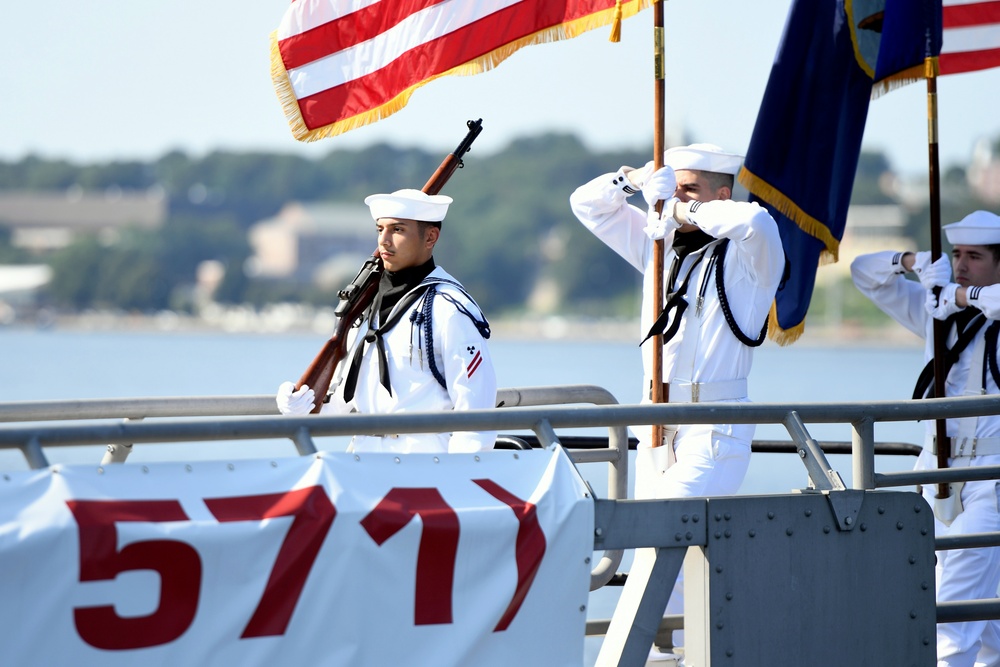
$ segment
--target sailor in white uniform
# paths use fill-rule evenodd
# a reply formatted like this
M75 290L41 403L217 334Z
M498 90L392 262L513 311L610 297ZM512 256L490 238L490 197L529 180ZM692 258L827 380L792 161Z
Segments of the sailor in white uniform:
M856 287L898 323L925 339L925 367L914 392L914 399L933 395L933 318L946 321L947 349L959 355L951 366L946 360L945 396L999 394L1000 372L997 367L998 332L1000 328L1000 217L985 211L978 211L943 229L953 248L951 261L945 254L932 264L929 252L879 252L858 257L850 266ZM949 500L936 499L938 485L924 485L923 496L935 510L936 536L994 532L1000 531L1000 486L992 480L952 484ZM937 601L987 599L996 597L1000 579L1000 547L937 551ZM1000 664L1000 624L996 621L975 621L937 625L938 667L968 667ZM1000 465L1000 415L946 420L950 448L949 467ZM936 422L926 421L927 437L915 467L918 471L937 468ZM918 275L919 282L904 278L911 271ZM935 286L943 288L937 297L932 290Z
M569 198L573 212L588 229L643 274L642 335L663 333L662 377L668 402L748 402L747 380L751 369L754 348L764 340L767 318L786 264L776 223L765 209L754 203L731 201L732 187L743 158L710 144L698 144L666 150L663 167L654 173L652 162L637 171L627 167L601 176L578 188ZM664 425L664 443L651 443L651 427L634 428L640 442L636 460L636 499L698 497L736 493L746 474L755 425L751 424ZM664 304L659 322L653 322L654 284L654 240L664 239ZM652 341L645 341L643 348L643 402L650 402L652 383ZM682 587L679 582L670 598L667 613L683 612ZM649 212L628 203L628 198L641 190ZM635 558L652 557L652 550L639 549ZM662 200L662 215L657 216L654 205ZM679 633L675 633L675 645L683 643Z
M496 407L496 378L487 343L490 331L485 315L462 285L434 262L432 253L452 198L440 195L428 195L418 190L401 190L388 194L371 195L365 200L377 225L379 253L385 268L375 297L358 328L350 330L348 355L338 366L323 413L392 414L402 412L489 409ZM493 448L496 432L460 432L435 434L383 434L376 436L354 436L351 452L439 453L473 452ZM276 400L282 414L308 414L313 407L313 390L306 385L296 391L291 381L280 385Z

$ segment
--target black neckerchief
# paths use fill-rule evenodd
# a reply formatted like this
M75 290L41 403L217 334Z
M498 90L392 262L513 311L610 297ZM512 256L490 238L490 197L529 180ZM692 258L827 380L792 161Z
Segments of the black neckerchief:
M414 290L435 267L432 257L425 263L416 267L410 267L397 272L384 272L380 278L379 287L374 300L367 313L368 329L362 340L358 341L353 352L344 385L344 399L349 402L354 398L363 357L367 346L372 344L376 345L380 385L392 396L387 355L383 338L384 334L393 328L400 318L403 312L419 298L424 290ZM394 317L390 317L394 306L405 298L405 304ZM376 326L376 314L379 320Z
M700 254L692 263L681 285L675 287L681 263L685 257L703 248L716 239L698 229L682 234L676 234L672 248L677 255L673 261L667 285L669 291L665 298L665 303L659 316L652 326L640 345L655 335L663 334L662 341L664 345L672 339L679 329L682 317L688 305L686 295L689 282L693 277L698 264L705 256Z
M699 228L694 230L686 232L676 232L672 247L682 259L688 254L703 247L716 239Z
M672 247L677 257L676 261L673 264L671 274L668 278L668 289L672 288L679 272L680 266L684 259L691 253L701 249L716 239L700 229L696 229L689 232L675 232L674 241Z
M392 309L405 294L417 285L435 269L434 259L430 258L427 262L418 266L406 268L396 272L385 271L381 277L378 289L378 315L380 323L386 321Z

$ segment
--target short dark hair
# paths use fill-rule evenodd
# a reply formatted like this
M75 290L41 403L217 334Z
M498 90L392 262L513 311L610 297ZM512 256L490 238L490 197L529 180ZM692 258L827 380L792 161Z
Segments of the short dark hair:
M985 246L986 248L990 250L993 256L995 263L1000 263L1000 244L990 244Z
M434 227L440 230L442 226L441 221L416 221L419 223L420 230L422 237L426 232L429 227Z
M713 190L717 190L722 187L728 187L732 191L734 186L735 180L733 175L717 172L698 170L708 182L710 186Z

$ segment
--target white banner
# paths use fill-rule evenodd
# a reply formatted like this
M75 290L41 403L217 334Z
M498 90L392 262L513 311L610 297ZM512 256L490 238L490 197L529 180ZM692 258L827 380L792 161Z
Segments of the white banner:
M593 542L593 505L586 486L563 451L495 451L470 455L363 455L325 453L312 457L250 461L70 466L7 474L0 478L0 662L21 667L169 665L434 666L581 666Z

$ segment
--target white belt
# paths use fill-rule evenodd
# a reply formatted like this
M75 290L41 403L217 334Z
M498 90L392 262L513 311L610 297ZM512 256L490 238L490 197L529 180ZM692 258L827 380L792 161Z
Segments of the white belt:
M736 380L715 382L692 382L681 380L670 382L667 396L670 403L682 403L686 402L693 403L738 399L747 397L747 381L745 378Z
M950 458L992 455L1000 454L1000 437L948 437L951 444ZM924 449L929 449L933 455L937 455L936 437L928 435L928 442Z

